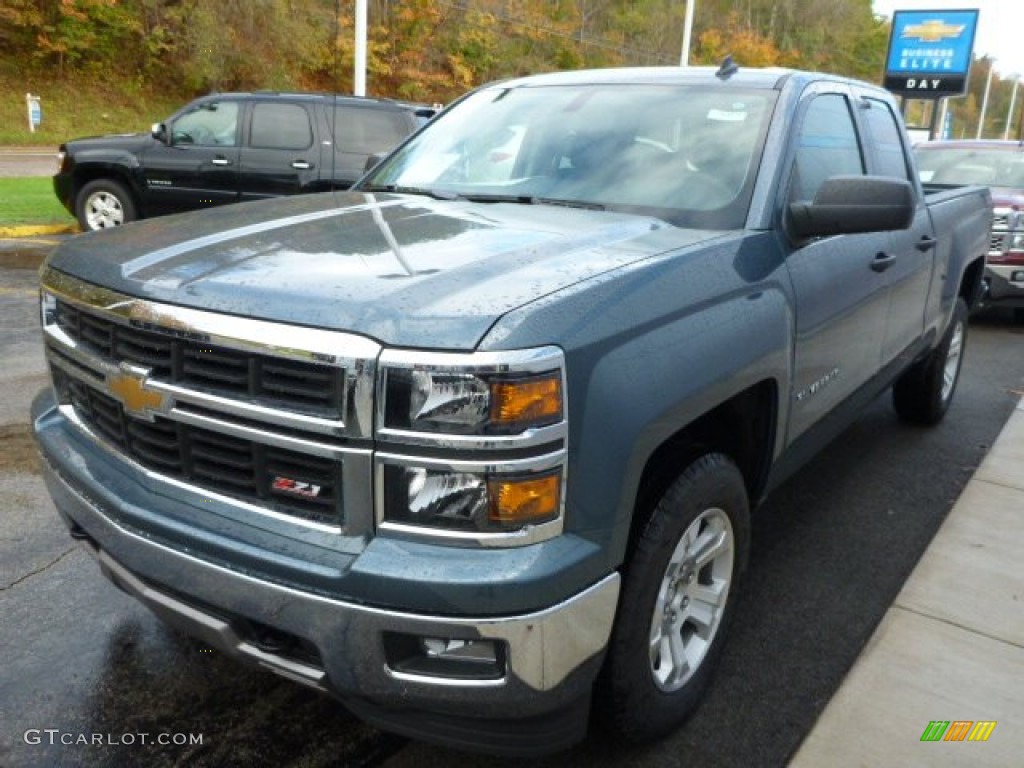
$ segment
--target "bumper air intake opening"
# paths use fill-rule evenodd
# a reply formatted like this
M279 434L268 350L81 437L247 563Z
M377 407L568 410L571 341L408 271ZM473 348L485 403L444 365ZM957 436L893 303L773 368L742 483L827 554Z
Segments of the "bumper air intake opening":
M412 676L465 681L497 681L505 678L507 653L505 642L486 639L467 639L419 636L402 633L384 632L383 643L388 667L395 673Z

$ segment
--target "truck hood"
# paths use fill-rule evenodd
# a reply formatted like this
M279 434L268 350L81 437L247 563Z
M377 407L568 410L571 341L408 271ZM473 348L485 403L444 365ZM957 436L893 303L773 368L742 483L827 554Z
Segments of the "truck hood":
M177 305L268 320L362 334L387 345L447 349L472 349L502 314L578 282L661 252L715 237L716 233L678 230L658 218L547 205L445 201L416 196L357 193L324 193L242 204L150 220L72 238L52 253L50 267L129 295Z

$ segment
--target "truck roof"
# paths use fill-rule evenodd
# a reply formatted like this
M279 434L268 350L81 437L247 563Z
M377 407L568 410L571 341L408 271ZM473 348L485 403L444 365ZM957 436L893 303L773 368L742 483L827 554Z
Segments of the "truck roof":
M876 85L828 74L775 67L767 68L745 68L741 66L724 78L717 77L721 67L703 66L699 67L646 67L575 70L535 75L497 82L489 85L510 88L562 85L606 84L681 84L714 83L742 88L780 90L787 81L793 80L810 82L825 80L843 82L875 88L884 93L888 93Z

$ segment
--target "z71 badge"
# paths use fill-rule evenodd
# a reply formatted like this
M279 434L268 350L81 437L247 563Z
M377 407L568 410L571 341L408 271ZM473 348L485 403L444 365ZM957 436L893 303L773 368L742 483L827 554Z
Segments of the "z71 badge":
M321 490L321 486L306 482L279 476L274 476L272 483L272 490L285 494L308 498L318 498Z

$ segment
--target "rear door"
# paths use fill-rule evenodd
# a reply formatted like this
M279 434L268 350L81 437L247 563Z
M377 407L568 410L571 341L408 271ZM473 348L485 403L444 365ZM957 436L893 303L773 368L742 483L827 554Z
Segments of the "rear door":
M396 107L370 104L362 105L338 103L333 110L334 118L332 128L335 150L331 175L337 187L346 188L356 181L364 173L368 159L372 156L389 152L408 137L417 127L412 113Z
M167 143L153 142L142 159L144 180L143 205L146 215L194 209L238 201L238 168L240 127L243 101L235 99L206 99L178 115L166 124Z
M888 254L891 262L885 273L890 283L890 294L885 334L882 349L882 364L909 362L918 349L915 344L923 335L926 309L936 258L936 239L932 221L923 197L919 192L913 223L909 229L889 232ZM872 173L908 181L918 190L918 184L907 161L908 148L904 141L905 134L891 105L882 99L866 96L861 101L861 108L858 112L870 138L869 161Z
M246 127L244 144L241 151L240 176L239 182L242 201L294 194L315 189L320 176L320 147L314 132L313 110L317 105L310 100L256 99L252 103Z
M858 392L878 372L888 306L888 277L876 267L876 259L889 248L888 232L829 237L791 243L787 263L795 291L795 342L792 401L790 407L789 441L794 440ZM843 84L815 83L802 94L789 155L792 168L783 195L783 217L789 202L812 200L821 184L832 175L866 175L863 141L855 119L852 95Z

